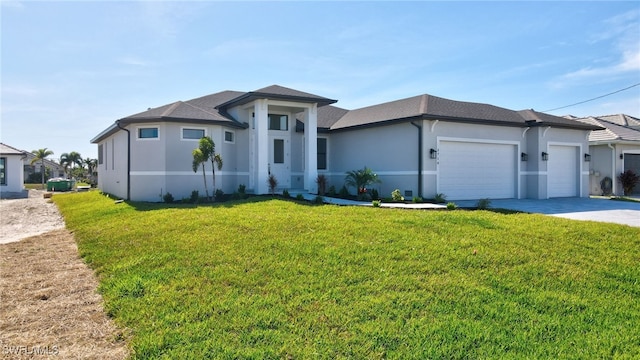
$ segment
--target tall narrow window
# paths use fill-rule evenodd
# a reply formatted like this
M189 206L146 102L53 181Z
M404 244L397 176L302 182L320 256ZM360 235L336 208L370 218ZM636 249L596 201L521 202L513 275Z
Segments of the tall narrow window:
M7 161L5 157L1 157L3 158L0 158L0 185L7 185L6 166L6 161Z
M317 138L317 169L320 170L326 170L327 168L327 139L325 138Z
M284 140L282 139L274 139L274 145L273 149L274 151L273 160L274 164L280 164L284 163Z
M103 144L99 144L98 147L98 164L103 164L103 158L104 154L103 153Z
M269 130L273 130L288 131L288 115L268 114L269 122Z

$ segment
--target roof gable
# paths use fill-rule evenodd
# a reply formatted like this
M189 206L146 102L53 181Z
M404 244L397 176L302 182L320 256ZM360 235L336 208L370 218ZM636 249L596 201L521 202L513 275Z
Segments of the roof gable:
M10 146L3 143L0 143L0 154L3 155L26 155L26 152L15 148Z
M329 105L337 102L338 101L316 95L277 85L272 85L270 86L253 91L244 93L237 97L219 105L216 108L222 109L245 104L255 100L264 98L286 100L307 103L317 103L319 107Z
M602 119L605 117L589 117L585 118L577 118L573 120L593 125L598 126L602 129L596 131L592 131L589 136L589 142L595 142L620 141L640 141L640 130L635 129L628 126L624 126L604 120Z

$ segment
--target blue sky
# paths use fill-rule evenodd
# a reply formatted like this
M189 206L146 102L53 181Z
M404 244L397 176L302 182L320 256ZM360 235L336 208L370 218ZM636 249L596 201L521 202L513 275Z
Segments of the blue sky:
M129 2L43 2L1 0L1 107L0 141L20 149L31 150L46 147L54 151L53 160L63 152L78 151L85 157L97 157L97 147L88 141L121 117L180 100L186 100L224 90L250 91L276 84L339 100L336 106L351 109L426 93L455 100L487 103L516 110L528 108L543 111L583 101L640 83L640 2L210 2ZM550 113L581 116L624 113L640 118L640 85L610 96Z

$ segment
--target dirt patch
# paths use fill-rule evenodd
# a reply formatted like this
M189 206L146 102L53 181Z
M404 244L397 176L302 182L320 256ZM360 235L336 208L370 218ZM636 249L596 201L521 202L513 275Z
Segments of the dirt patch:
M12 242L31 236L39 235L52 230L64 228L64 222L55 204L52 203L50 199L43 199L44 191L36 190L29 190L29 198L0 200L0 244Z
M125 359L129 353L124 340L125 336L104 313L101 296L96 291L98 283L93 273L78 255L77 247L72 234L63 228L18 241L0 245L0 331L0 358L15 359L35 358L40 359ZM19 204L18 211L33 208L28 204ZM34 211L30 210L27 223L35 220ZM8 208L2 207L2 224ZM37 208L43 204L37 201L31 204ZM50 217L48 210L38 214ZM51 203L56 213L58 209Z

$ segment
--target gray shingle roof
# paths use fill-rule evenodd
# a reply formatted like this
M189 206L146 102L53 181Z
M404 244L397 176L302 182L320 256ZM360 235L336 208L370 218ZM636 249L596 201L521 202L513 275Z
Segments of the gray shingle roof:
M623 114L617 114L614 115L597 116L597 118L608 122L623 126L632 127L640 127L640 119L634 117L629 115Z
M219 108L224 108L244 104L254 100L264 98L288 100L310 103L317 103L319 107L335 103L338 101L316 95L277 85L273 85L259 89L255 91L248 92L217 106Z
M376 105L350 111L339 120L331 126L331 130L336 130L364 126L379 125L390 122L419 119L436 119L461 122L496 124L514 126L548 125L571 128L580 128L588 130L597 129L592 126L579 123L551 115L530 110L516 111L487 104L457 101L425 94L417 96Z

